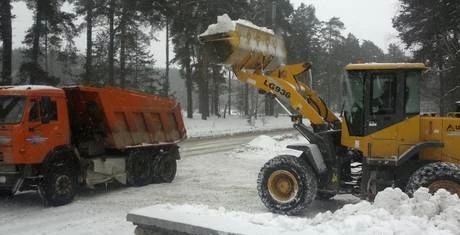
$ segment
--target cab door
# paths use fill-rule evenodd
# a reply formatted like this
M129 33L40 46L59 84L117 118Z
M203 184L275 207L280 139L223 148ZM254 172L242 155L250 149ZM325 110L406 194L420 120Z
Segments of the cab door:
M45 96L37 96L29 98L29 108L27 116L27 125L25 125L25 147L24 149L29 163L41 163L50 151L52 151L55 147L69 143L69 138L66 133L67 133L68 124L63 120L67 117L59 117L62 115L58 115L58 108L63 105L57 105L65 101L55 97Z
M403 119L399 101L401 93L399 91L401 88L397 80L398 72L396 71L376 71L370 73L368 101L368 109L365 127L366 133L371 137L370 148L370 155L374 157L388 157L397 155L396 141L398 131L395 125Z

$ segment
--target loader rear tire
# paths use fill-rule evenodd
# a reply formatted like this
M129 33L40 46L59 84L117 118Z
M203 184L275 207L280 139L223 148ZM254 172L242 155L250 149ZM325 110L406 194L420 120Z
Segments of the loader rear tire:
M53 164L48 168L44 174L44 178L39 187L39 192L41 196L45 201L46 204L52 206L59 206L67 204L72 202L78 190L78 179L76 170L71 167L69 163L63 162L59 162Z
M421 187L427 187L430 193L435 193L438 189L443 188L453 194L460 196L460 165L451 163L443 162L437 162L428 164L420 168L412 174L408 182L406 189L406 193L412 196L417 189Z
M138 150L130 153L128 157L126 165L127 177L127 183L131 186L138 187L147 185L151 183L151 166L152 162L151 157L147 151Z
M274 158L265 163L258 176L257 187L259 196L266 207L271 211L275 213L293 215L298 214L313 201L317 193L317 178L311 167L303 160L294 156L286 155L282 155Z

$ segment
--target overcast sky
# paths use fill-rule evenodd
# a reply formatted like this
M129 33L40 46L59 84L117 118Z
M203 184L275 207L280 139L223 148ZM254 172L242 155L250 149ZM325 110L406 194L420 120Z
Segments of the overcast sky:
M344 35L351 33L360 39L371 40L381 48L385 50L391 42L400 43L397 39L397 33L392 27L392 18L396 15L399 8L399 0L290 0L296 9L302 3L315 5L316 10L316 14L319 20L327 20L334 16L339 17L346 27ZM21 43L24 38L25 32L32 23L32 13L25 6L24 2L15 2L13 5L13 13L16 17L13 21L13 45L15 48L21 46ZM155 35L162 41L156 42L152 42L152 52L157 61L156 66L160 67L164 67L165 61L165 44L164 40L165 36L164 32L159 32ZM86 42L83 35L75 40L77 46L83 54Z

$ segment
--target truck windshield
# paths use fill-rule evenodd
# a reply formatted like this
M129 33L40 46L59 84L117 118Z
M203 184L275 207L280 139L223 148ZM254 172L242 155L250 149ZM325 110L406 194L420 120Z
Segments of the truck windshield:
M22 119L24 110L25 100L26 100L25 96L0 96L0 124L15 124L19 123Z
M355 136L363 136L364 118L364 104L363 100L364 84L364 77L366 73L362 71L347 71L347 77L345 80L345 97L344 115L346 119L350 135Z

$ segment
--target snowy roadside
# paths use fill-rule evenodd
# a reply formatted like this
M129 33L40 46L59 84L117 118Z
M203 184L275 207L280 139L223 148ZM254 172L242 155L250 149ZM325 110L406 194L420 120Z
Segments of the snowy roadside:
M149 216L164 220L171 220L183 224L190 224L232 234L346 234L423 234L438 235L459 234L460 223L457 217L460 212L460 201L457 196L441 189L435 195L431 195L426 188L421 188L414 194L414 198L410 198L399 189L388 188L377 195L373 204L366 201L362 201L356 204L349 204L334 212L328 211L319 214L312 218L291 217L266 213L251 213L235 211L229 211L224 208L212 209L204 205L174 205L168 204L158 205L137 210L133 212L139 215Z
M287 129L292 129L292 123L289 116L285 115L280 115L277 117L261 116L256 119L255 118L251 124L247 119L242 118L239 116L228 116L225 118L218 118L215 116L210 117L206 120L203 120L196 114L193 119L184 118L188 138L206 138L239 134Z
M328 201L316 201L306 210L302 216L286 216L267 213L266 209L257 205L258 199L253 189L250 189L252 201L248 197L241 201L241 205L234 204L234 200L221 198L220 203L192 204L188 203L178 204L172 203L160 204L132 211L135 215L152 216L159 219L169 219L184 224L190 224L201 227L205 227L234 234L397 234L417 234L421 235L460 234L460 221L458 217L460 210L460 201L458 195L452 195L444 190L440 190L434 195L429 194L427 188L422 188L414 194L414 198L410 198L399 189L388 188L377 195L374 203L360 200L350 195L339 195ZM225 155L225 161L232 161L241 160L247 164L261 165L274 156L280 154L288 154L297 155L301 153L294 150L284 149L289 144L302 142L305 140L297 134L290 134L271 137L264 135L259 136L247 144ZM232 185L236 184L242 187L248 186L255 187L257 169L253 167L243 176L240 171L232 172L230 163L228 169L221 169L223 174L234 180L226 182ZM213 182L204 180L204 185ZM220 180L219 176L211 180ZM334 206L333 201L339 202Z
M288 150L283 146L306 141L297 134L287 134L272 137L264 135L256 137L248 143L227 151L185 156L179 161L176 179L170 184L154 184L138 188L109 184L107 189L103 186L81 192L73 203L59 207L43 207L38 196L34 193L22 193L10 199L0 198L0 234L121 234L134 234L134 225L126 220L127 213L151 206L165 207L169 211L177 211L190 221L198 215L210 215L217 214L223 218L230 217L242 223L250 223L263 227L267 234L287 234L291 233L326 234L459 234L460 228L460 201L445 194L440 194L434 198L422 192L414 201L396 191L390 191L382 199L380 205L368 203L350 195L339 195L330 200L313 202L302 215L291 217L275 215L268 212L259 199L256 188L257 175L264 163L276 155L289 153L295 155L300 153L293 150ZM203 143L214 142L206 139Z

